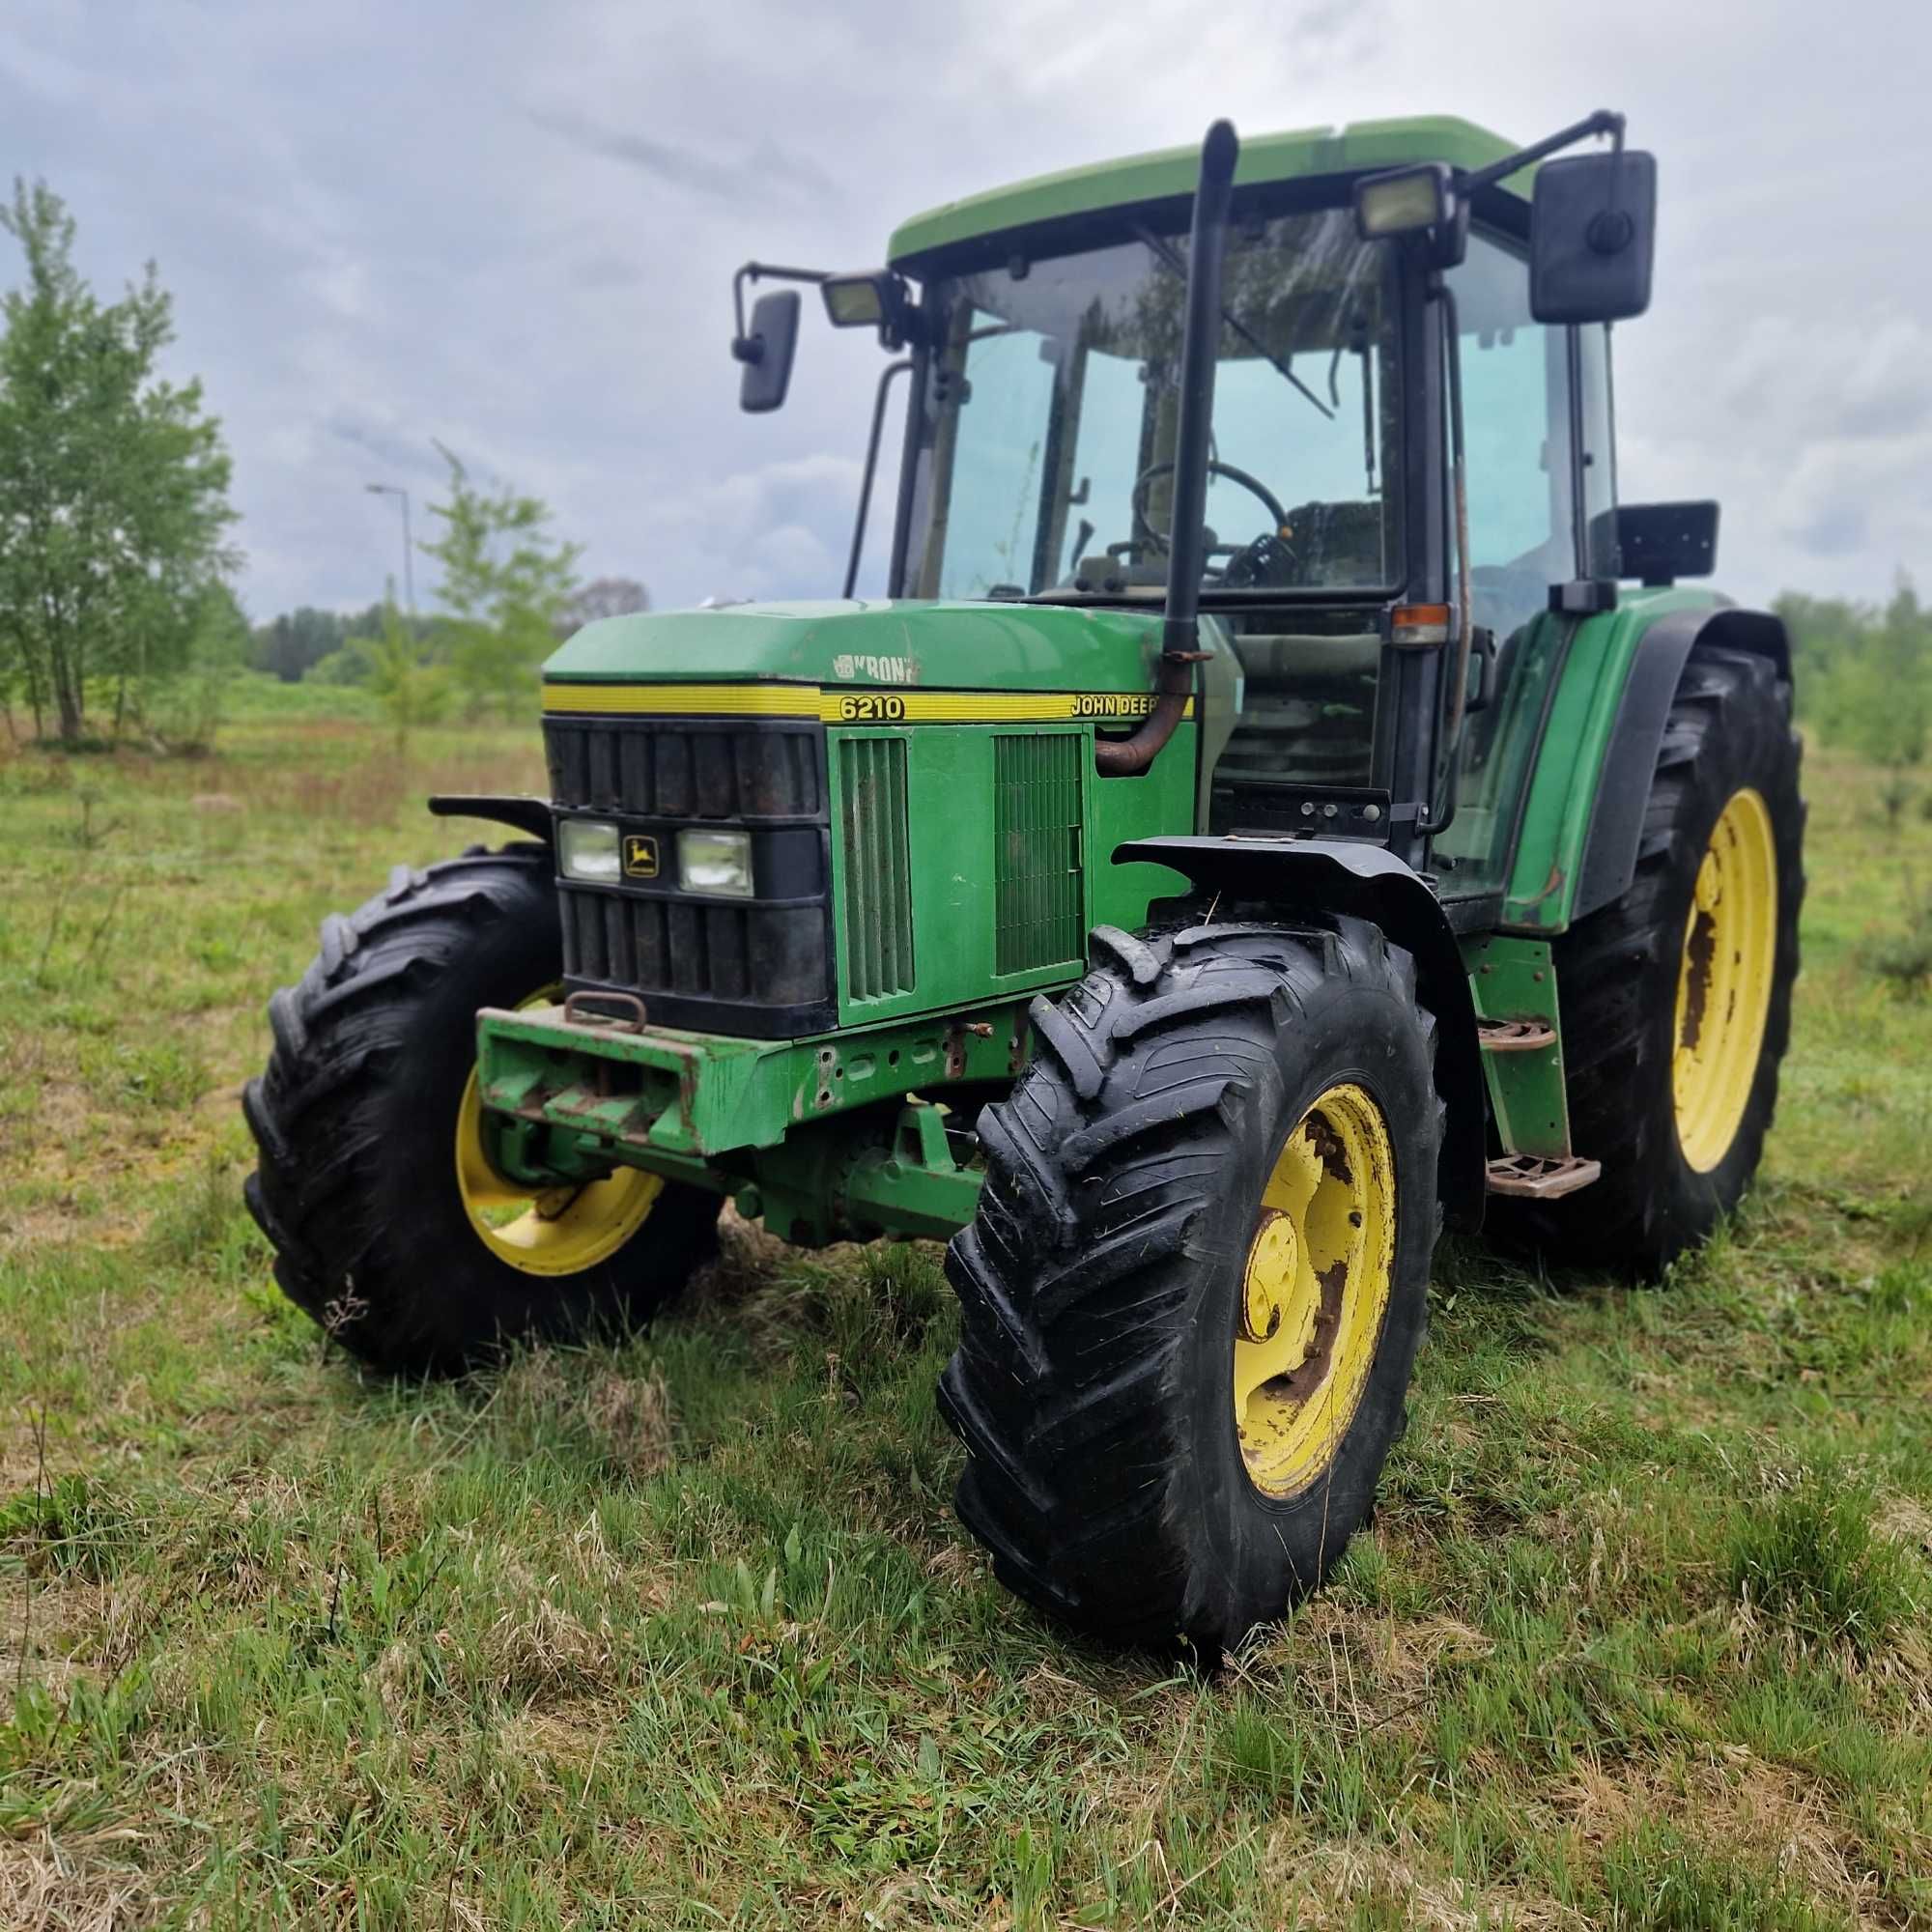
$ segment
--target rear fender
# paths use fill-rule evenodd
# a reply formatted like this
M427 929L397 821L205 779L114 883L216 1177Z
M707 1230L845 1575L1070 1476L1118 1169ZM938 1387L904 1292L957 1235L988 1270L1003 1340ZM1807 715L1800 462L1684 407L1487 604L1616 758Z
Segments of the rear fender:
M1771 658L1783 681L1791 680L1790 643L1783 622L1774 614L1738 608L1670 611L1646 629L1637 643L1605 756L1586 835L1575 898L1568 915L1572 923L1621 897L1634 881L1644 819L1659 753L1682 672L1693 646L1704 641Z
M1486 1199L1487 1102L1473 1003L1456 937L1433 890L1411 867L1382 848L1340 841L1176 837L1130 841L1114 851L1115 863L1148 862L1171 867L1202 892L1278 905L1286 916L1323 911L1371 921L1416 960L1419 995L1437 1021L1436 1079L1447 1110L1438 1189L1447 1216L1469 1232L1481 1226Z
M1680 678L1693 646L1709 642L1764 656L1788 679L1791 652L1783 625L1776 616L1720 603L1710 592L1678 587L1636 593L1614 609L1580 620L1561 654L1544 731L1536 747L1498 924L1505 931L1550 939L1585 915L1621 897L1634 877L1656 763Z

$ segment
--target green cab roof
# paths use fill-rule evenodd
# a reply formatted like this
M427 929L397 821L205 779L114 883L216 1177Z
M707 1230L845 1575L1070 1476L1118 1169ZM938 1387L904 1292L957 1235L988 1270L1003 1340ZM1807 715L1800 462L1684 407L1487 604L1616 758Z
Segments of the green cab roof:
M903 222L890 240L888 254L893 266L903 267L954 243L1111 208L1193 194L1200 164L1198 146L1183 146L1048 174L948 203ZM1243 138L1235 179L1236 186L1334 174L1367 172L1433 159L1471 171L1504 157L1518 145L1459 117L1420 117L1285 131ZM1527 169L1505 184L1511 190L1526 193Z

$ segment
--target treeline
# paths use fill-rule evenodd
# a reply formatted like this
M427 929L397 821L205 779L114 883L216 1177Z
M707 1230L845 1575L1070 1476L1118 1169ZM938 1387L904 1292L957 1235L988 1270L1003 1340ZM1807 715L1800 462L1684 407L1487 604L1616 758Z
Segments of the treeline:
M549 535L550 511L539 499L507 490L479 490L458 459L444 450L449 469L448 500L430 505L442 533L419 548L443 567L439 595L445 609L426 618L400 611L391 596L356 616L303 609L260 627L251 637L252 662L285 680L366 687L402 741L414 726L437 722L454 711L474 719L496 708L507 721L529 715L542 662L561 640L590 619L649 609L646 589L633 579L606 578L582 585L574 573L578 548Z
M1901 575L1890 600L1883 606L1786 592L1774 606L1792 636L1799 716L1826 741L1889 770L1886 806L1894 817L1911 796L1910 775L1932 755L1932 619L1910 582Z
M249 634L245 660L250 668L288 682L350 684L367 682L369 660L361 645L382 636L388 605L378 601L355 612L301 607L254 627ZM561 602L554 637L560 640L593 618L643 611L651 608L644 584L631 578L607 576L572 590ZM440 618L396 613L403 628L432 658L438 652Z

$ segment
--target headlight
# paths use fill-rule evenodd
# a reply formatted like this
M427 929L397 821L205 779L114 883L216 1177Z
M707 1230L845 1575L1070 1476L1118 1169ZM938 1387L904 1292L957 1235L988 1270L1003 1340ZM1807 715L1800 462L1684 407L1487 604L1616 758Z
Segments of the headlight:
M681 886L687 891L746 896L754 895L751 834L740 831L690 830L681 831L677 838L678 873Z
M561 870L567 877L600 883L616 883L621 875L619 831L614 823L562 818L558 824L558 846Z
M1445 224L1453 213L1451 185L1447 167L1437 163L1430 163L1358 180L1353 190L1357 233L1363 240L1376 240Z

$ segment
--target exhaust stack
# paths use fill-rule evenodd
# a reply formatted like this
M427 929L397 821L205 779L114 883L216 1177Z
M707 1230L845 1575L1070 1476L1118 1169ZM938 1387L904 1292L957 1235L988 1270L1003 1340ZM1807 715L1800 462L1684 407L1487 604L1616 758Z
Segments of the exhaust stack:
M1205 138L1192 214L1181 364L1179 405L1169 537L1170 559L1159 675L1153 711L1128 739L1095 741L1095 765L1100 775L1124 776L1145 771L1172 737L1193 690L1193 666L1206 655L1199 647L1198 607L1204 546L1204 517L1221 312L1222 272L1232 184L1240 147L1232 124L1223 119L1212 124Z

